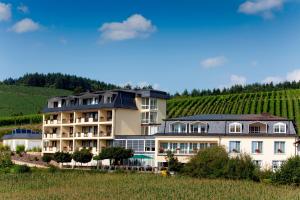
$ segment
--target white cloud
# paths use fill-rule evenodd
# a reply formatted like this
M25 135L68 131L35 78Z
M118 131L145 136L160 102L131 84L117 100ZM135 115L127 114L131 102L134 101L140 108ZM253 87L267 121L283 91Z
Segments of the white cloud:
M142 15L138 14L134 14L122 22L117 22L105 23L97 30L102 33L101 34L101 39L104 41L118 41L131 39L138 38L143 38L148 37L151 33L155 32L156 28L152 23L151 21L143 17Z
M234 75L231 75L230 79L231 85L245 85L246 83L246 77L237 75L232 74Z
M66 45L68 42L68 40L64 38L60 38L59 42L64 45Z
M26 18L24 19L23 19L15 24L11 29L13 31L17 33L23 33L36 31L40 29L40 25L36 22L35 23L32 19Z
M246 85L247 80L246 77L238 75L233 74L230 76L230 80L228 84L220 85L219 88L221 89L225 88L229 88L236 85L242 85L242 86Z
M285 0L249 0L240 5L238 11L245 14L252 15L260 15L267 19L273 17L273 14L274 10L278 10L282 8L283 5Z
M261 82L266 84L267 83L271 83L272 81L273 84L277 84L284 81L284 78L277 76L271 76L267 77Z
M25 5L22 4L18 6L17 9L25 14L29 13L29 8Z
M205 68L212 68L224 65L227 61L227 58L224 56L217 56L219 57L215 57L204 59L206 60L201 61L201 66Z
M11 19L11 5L9 4L1 3L0 1L0 22L3 21L7 21Z
M291 72L287 73L286 79L288 80L286 81L298 81L296 82L300 81L300 69L297 69Z

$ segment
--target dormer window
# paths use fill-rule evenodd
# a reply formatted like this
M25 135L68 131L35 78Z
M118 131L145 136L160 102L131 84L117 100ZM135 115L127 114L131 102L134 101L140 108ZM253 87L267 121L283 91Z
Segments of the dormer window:
M282 122L278 123L274 124L274 125L273 129L274 133L286 133L286 124L284 123L280 123Z
M171 124L171 131L175 133L182 133L186 132L187 128L186 130L186 124L178 122Z
M190 132L193 133L206 133L207 131L207 125L206 123L196 122L197 123L192 123L190 126Z
M229 126L229 133L242 133L242 124L241 123L233 122L235 123L231 123Z
M111 96L107 96L105 100L105 103L112 103L113 101L113 97Z
M53 103L53 108L57 108L58 106L58 102L56 101L54 102Z

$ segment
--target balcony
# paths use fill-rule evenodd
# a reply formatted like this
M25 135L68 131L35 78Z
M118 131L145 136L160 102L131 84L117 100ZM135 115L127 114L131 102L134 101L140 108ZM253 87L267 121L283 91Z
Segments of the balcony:
M61 121L56 119L54 120L46 120L44 121L44 125L60 125L61 123Z
M64 146L63 149L64 152L73 152L73 147L71 146Z
M45 138L53 139L60 138L60 135L57 133L45 133L44 135L44 139Z
M98 118L87 118L81 117L76 119L76 123L94 123L98 122Z
M54 152L52 153L59 151L59 148L55 146L45 146L47 147L43 147L43 151L48 152Z
M74 136L74 134L72 133L63 132L62 134L62 138L73 138Z
M62 119L62 123L65 124L70 124L74 123L74 119Z
M105 131L107 132L101 131L100 132L100 137L110 137L112 135L111 132L112 131Z
M86 138L97 137L98 135L98 133L96 132L77 132L76 135L77 138Z

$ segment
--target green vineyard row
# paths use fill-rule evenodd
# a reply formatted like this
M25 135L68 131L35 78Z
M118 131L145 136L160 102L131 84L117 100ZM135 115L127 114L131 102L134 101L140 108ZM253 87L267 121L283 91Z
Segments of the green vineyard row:
M203 114L250 114L271 113L269 114L285 117L289 119L294 120L297 127L298 133L300 133L300 89L295 89L289 90L267 92L245 93L238 94L218 95L212 96L190 97L182 97L170 99L167 103L167 113L168 117L175 117L192 115Z

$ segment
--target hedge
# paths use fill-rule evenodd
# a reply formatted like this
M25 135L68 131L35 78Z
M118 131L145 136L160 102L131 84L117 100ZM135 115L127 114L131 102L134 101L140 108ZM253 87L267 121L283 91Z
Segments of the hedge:
M42 121L42 115L36 114L34 115L26 115L22 116L6 117L1 117L0 120L0 126L18 125L30 124L34 124L41 123Z

